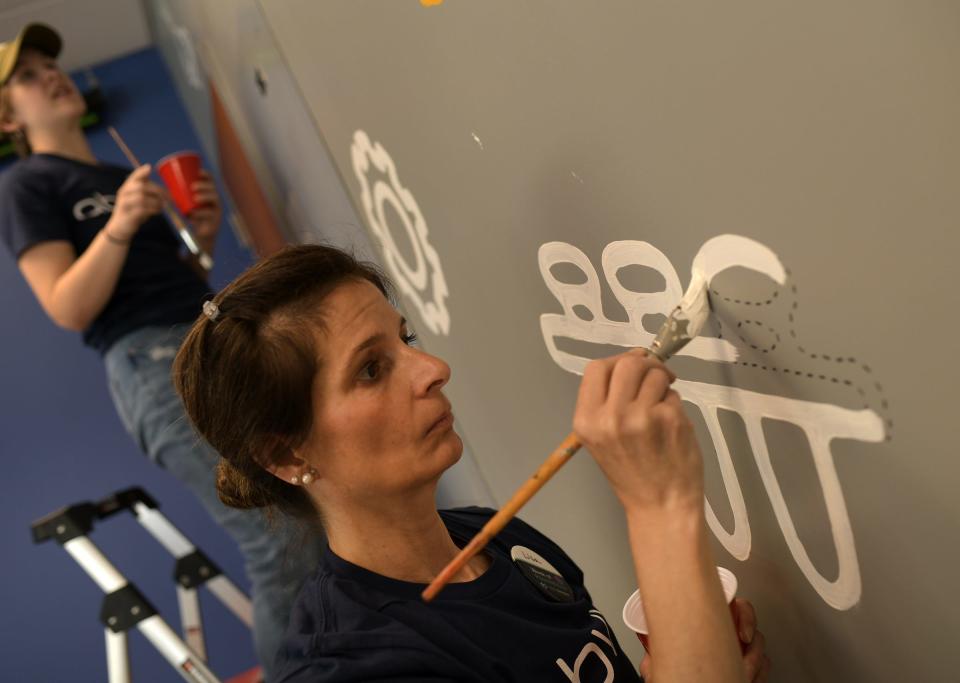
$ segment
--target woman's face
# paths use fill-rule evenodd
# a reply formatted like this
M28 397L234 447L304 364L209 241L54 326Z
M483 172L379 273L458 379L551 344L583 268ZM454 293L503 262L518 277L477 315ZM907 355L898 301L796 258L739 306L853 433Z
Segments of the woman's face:
M8 91L13 111L14 128L24 128L29 132L58 126L78 120L86 110L85 102L72 80L58 66L56 60L34 49L26 48L21 53L15 69L5 86ZM6 128L9 122L4 122Z
M451 376L448 364L412 346L405 321L378 289L368 281L344 283L325 299L325 328L318 333L321 361L313 389L314 423L310 437L301 451L320 476L318 483L326 502L332 494L347 502L380 503L432 487L442 473L461 457L463 443L454 431L451 404L441 391Z

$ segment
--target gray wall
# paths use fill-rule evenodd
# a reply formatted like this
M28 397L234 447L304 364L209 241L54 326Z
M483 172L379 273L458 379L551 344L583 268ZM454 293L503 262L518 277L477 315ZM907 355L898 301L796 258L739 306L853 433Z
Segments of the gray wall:
M716 558L740 576L742 593L756 604L780 681L946 680L955 677L960 658L952 642L960 624L956 571L958 527L958 470L952 425L958 375L950 351L958 329L953 317L960 169L960 6L931 0L660 2L447 2L429 9L416 2L259 0L268 24L353 201L388 267L405 287L404 301L430 350L449 360L455 372L449 392L482 471L499 501L503 502L567 431L584 359L645 342L690 278L691 263L708 239L724 234L743 235L770 248L748 263L743 246L712 242L700 257L732 260L711 286L717 314L707 335L674 363L705 454ZM588 454L580 454L522 514L560 542L582 566L599 608L618 626L620 607L634 586L620 509ZM636 657L640 649L619 625L620 639Z

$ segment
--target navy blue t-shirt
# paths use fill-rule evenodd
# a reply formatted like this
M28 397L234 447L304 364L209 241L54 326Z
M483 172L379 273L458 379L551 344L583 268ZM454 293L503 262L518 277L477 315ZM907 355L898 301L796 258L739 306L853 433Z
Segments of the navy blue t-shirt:
M17 162L0 176L0 237L16 260L28 249L42 242L61 240L71 243L78 257L86 249L111 216L116 193L132 170L105 164L94 165L51 154L35 154ZM104 309L83 334L84 343L104 353L120 337L139 328L151 325L168 325L191 321L199 314L203 301L211 292L207 284L180 256L180 242L163 216L153 216L142 225L133 240L113 294Z
M508 682L541 683L636 683L642 680L630 660L624 655L606 618L596 610L584 585L582 572L556 544L522 521L514 519L486 548L493 561L487 571L473 582L449 584L431 604L422 603L419 595L425 586L384 577L347 562L327 548L318 570L307 580L295 604L284 645L278 656L275 683L371 683L377 681L396 683ZM552 598L528 579L511 558L511 550L518 546L534 552L560 572L573 593L568 600ZM439 512L453 539L464 546L495 512L483 508L464 508Z

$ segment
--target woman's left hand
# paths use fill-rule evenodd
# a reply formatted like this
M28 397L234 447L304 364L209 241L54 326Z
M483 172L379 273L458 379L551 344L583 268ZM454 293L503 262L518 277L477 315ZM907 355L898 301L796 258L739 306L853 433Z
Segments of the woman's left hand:
M757 620L755 610L750 602L741 598L736 598L732 605L736 629L743 653L743 663L746 674L745 683L768 683L771 666L770 660L765 653L765 636L757 629ZM641 674L647 683L656 683L650 677L652 661L648 653L641 662L639 669Z
M218 193L211 175L206 170L200 170L200 179L193 184L192 188L195 197L200 206L192 212L189 217L194 234L202 249L207 253L212 255L222 216L222 211Z

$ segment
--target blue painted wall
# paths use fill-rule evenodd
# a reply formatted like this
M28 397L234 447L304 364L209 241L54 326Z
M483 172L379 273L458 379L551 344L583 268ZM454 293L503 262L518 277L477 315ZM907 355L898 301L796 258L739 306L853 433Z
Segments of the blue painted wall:
M3 544L0 614L0 647L4 663L0 679L11 681L90 681L106 679L103 636L97 617L103 593L58 544L32 545L29 530L31 521L65 504L98 498L123 487L142 485L160 501L162 511L246 590L240 554L225 533L213 524L200 506L172 477L149 463L124 432L110 400L99 355L82 346L79 336L56 328L44 315L7 252L0 256L0 308L4 313L0 343L0 538ZM201 148L159 54L151 48L94 68L108 103L107 120L117 127L141 161L155 161L173 150ZM90 536L129 579L136 582L175 629L180 627L172 578L173 559L127 514L107 521ZM235 674L255 664L250 633L208 595L202 595L211 666L220 677ZM134 679L141 683L181 680L137 632L130 637ZM220 232L213 286L220 287L252 262L225 225ZM95 154L104 161L126 163L103 127L89 131Z

